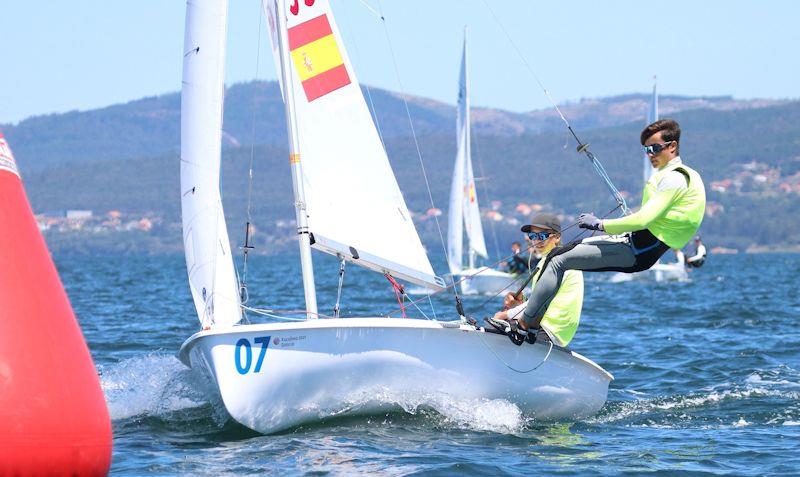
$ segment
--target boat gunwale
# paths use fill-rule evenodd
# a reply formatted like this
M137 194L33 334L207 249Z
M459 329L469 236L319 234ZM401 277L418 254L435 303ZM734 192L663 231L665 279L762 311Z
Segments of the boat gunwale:
M191 368L189 357L190 351L199 340L206 337L238 333L247 333L259 331L288 331L302 329L359 328L412 328L436 330L448 330L494 334L479 327L452 321L441 321L413 318L364 317L352 318L324 319L314 319L301 321L262 323L241 324L228 327L213 328L196 332L186 339L179 349L178 357L186 366ZM568 354L603 374L611 381L615 379L613 375L592 360L568 348L553 345L553 349Z

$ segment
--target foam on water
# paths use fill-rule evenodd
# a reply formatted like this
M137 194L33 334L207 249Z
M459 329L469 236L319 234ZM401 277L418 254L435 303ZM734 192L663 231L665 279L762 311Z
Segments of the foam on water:
M112 420L120 420L138 416L159 416L167 413L200 406L210 403L203 390L203 379L185 367L174 355L154 353L124 360L112 365L108 365L100 368L101 382Z
M350 393L337 407L331 407L324 402L305 403L298 411L305 412L311 411L318 415L321 421L329 417L346 415L351 413L360 414L360 409L378 407L385 410L392 409L401 410L411 416L422 415L430 419L434 426L504 433L516 433L524 427L527 420L516 405L503 399L479 399L459 398L448 394L431 392L409 388L390 388L382 387Z
M163 417L174 412L209 405L213 407L213 419L220 428L229 418L211 385L201 374L187 368L173 355L155 353L124 360L100 369L102 387L104 391L112 420L122 420L134 417L155 416ZM463 399L440 393L426 393L409 389L401 390L382 389L351 395L343 407L339 409L328 409L323 402L312 405L320 414L321 419L345 414L366 404L377 402L388 407L398 408L411 415L417 415L432 410L441 417L434 422L441 426L502 433L515 433L522 429L527 421L518 407L503 399Z
M443 394L425 394L398 396L389 399L403 408L406 412L414 414L424 409L431 409L438 413L443 418L440 424L453 427L500 433L515 433L522 429L527 421L518 407L511 402L501 399L463 399Z

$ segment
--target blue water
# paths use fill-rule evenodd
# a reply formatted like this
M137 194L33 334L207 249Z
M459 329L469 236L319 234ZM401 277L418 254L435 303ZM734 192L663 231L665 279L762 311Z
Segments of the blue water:
M54 257L100 373L114 427L114 475L198 475L275 474L350 475L357 474L416 475L621 474L656 473L756 475L797 473L800 466L800 295L797 277L800 266L799 255L714 256L685 283L611 283L597 275L588 276L582 324L571 346L615 375L606 405L596 417L572 424L540 424L505 402L477 403L458 400L427 402L423 396L402 404L407 411L356 418L336 418L271 436L261 436L231 421L220 404L205 391L203 381L175 358L181 343L199 327L188 291L183 256L60 256ZM267 307L294 308L302 305L302 290L296 257L255 257L250 265L251 304ZM384 313L396 307L393 293L381 276L349 267L342 301L345 315ZM335 260L314 256L321 311L333 306L338 266ZM496 302L481 306L486 298L466 298L467 312L480 318L497 307ZM452 319L452 299L435 300L437 314Z

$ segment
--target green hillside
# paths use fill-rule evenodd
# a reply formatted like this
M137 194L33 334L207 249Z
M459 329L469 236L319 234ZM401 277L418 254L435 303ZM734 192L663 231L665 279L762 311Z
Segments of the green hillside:
M0 125L14 149L19 164L23 171L32 172L67 164L120 161L129 159L178 153L180 145L180 93L172 93L88 111L32 117L14 125ZM255 145L284 145L286 140L283 106L278 85L274 82L249 82L226 88L223 147L235 147ZM648 106L648 96L642 93L605 98L587 99L561 106L579 130L617 126L633 122L643 123ZM551 109L517 113L488 108L472 107L472 127L476 134L505 137L554 131L560 134L564 125ZM397 93L364 86L363 91L385 138L408 137L411 133L403 100ZM455 106L420 97L406 96L416 132L421 135L455 135ZM770 100L735 100L729 97L695 98L675 96L661 96L661 110L667 114L698 109L717 110L747 110L786 102Z
M701 230L708 243L743 249L753 245L783 246L800 244L800 226L791 219L798 210L800 185L796 191L780 191L780 184L800 184L800 156L797 152L800 139L800 103L794 102L772 107L728 111L694 110L675 114L683 129L681 156L704 176L710 202L722 208L706 218ZM534 134L528 133L511 136L474 134L473 151L477 175L484 175L479 198L487 208L484 192L503 203L499 212L510 218L517 203L539 203L570 216L586 210L603 213L614 205L603 184L584 157L575 153L574 146L563 131ZM136 158L114 161L76 162L23 174L35 210L88 209L99 213L114 210L149 213L164 219L151 236L160 236L158 250L173 244L176 251L180 249L178 155L174 153L146 158ZM294 247L292 226L281 222L294 218L287 151L281 146L263 145L254 147L255 171L253 214L263 248L273 251ZM637 205L641 188L641 148L638 143L641 121L624 125L580 131L619 188L630 193L629 203ZM247 172L251 151L249 146L225 148L222 175L223 199L233 242L241 242L246 206ZM430 207L412 139L398 135L387 139L387 151L411 211L422 213ZM420 145L437 207L446 208L455 145L451 132L420 136ZM418 227L431 248L438 239L433 220L421 220ZM502 245L517 236L513 225L501 221L495 224ZM720 192L711 189L712 181L740 180L743 185ZM762 183L751 179L757 174L767 178ZM60 239L50 234L51 243ZM116 237L108 242L124 240Z

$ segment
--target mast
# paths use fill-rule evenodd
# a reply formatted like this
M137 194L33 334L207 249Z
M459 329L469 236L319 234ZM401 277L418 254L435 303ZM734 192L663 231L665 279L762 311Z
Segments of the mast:
M463 219L465 223L465 229L468 239L468 253L469 269L474 268L477 256L488 257L486 249L477 195L477 191L471 155L471 135L469 79L469 69L467 45L467 26L464 30L464 40L462 64L463 102L463 115L461 119L463 131L463 143L464 179L464 194Z
M464 97L465 108L464 121L465 138L464 142L465 152L465 162L467 166L466 174L467 182L467 201L473 192L469 187L474 187L474 177L472 173L471 160L471 133L470 110L469 79L469 70L467 46L467 36L468 30L465 24L464 29L463 51ZM471 270L475 268L476 252L473 245L473 240L468 232L468 265ZM470 219L469 216L469 209L465 206L464 211L466 212L465 217L467 224L467 231L469 232Z
M301 153L297 128L293 90L294 84L291 74L293 70L288 48L279 47L281 66L280 71L282 80L282 84L287 91L284 95L286 121L289 140L290 164L291 168L300 256L307 315L307 319L313 319L318 318L313 265L311 253L311 245L301 162ZM279 40L282 45L288 45L286 10L285 0L277 0L276 13L277 17Z
M653 122L657 121L659 117L658 109L657 76L653 76L653 92L646 125L652 124ZM654 170L647 154L644 154L643 169L643 174L644 184L647 184L654 171Z

